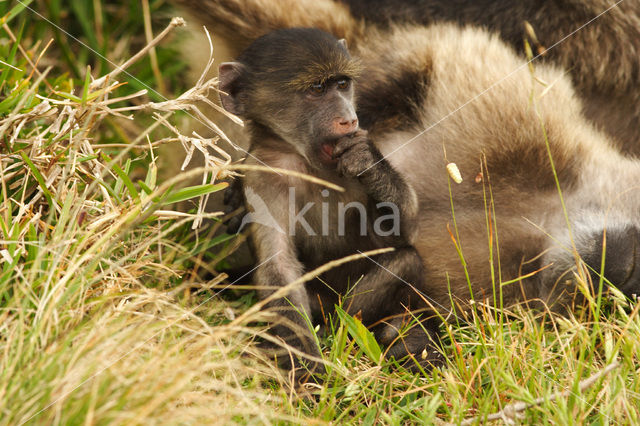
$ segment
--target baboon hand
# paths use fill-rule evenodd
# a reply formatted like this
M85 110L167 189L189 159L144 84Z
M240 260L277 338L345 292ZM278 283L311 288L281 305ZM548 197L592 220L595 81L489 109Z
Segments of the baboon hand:
M358 176L376 164L382 157L380 153L370 140L367 131L361 129L352 134L339 139L334 149L333 156L338 159L337 171L343 176L353 178Z

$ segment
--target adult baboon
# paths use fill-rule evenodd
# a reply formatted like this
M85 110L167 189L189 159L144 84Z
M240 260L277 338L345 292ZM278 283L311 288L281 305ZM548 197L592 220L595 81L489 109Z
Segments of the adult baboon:
M640 2L634 1L615 2L611 0L524 0L520 1L486 0L286 0L269 2L250 0L245 2L176 0L192 11L204 22L230 40L237 53L257 37L273 29L300 26L321 28L354 45L367 38L371 30L375 31L378 26L385 28L415 24L426 25L444 22L478 26L497 32L503 40L522 53L525 38L529 39L535 54L544 53L538 60L552 63L563 68L569 73L583 104L583 113L611 136L611 140L626 153L640 156L640 74ZM532 40L525 29L525 21L530 23L537 38Z
M220 0L204 8L211 20L237 32L248 31L249 36L257 36L277 28L312 25L352 39L351 52L360 59L363 69L356 81L357 112L361 127L367 130L369 140L418 196L417 237L413 242L425 266L422 289L436 309L446 314L453 302L464 307L473 298L488 298L491 303L501 300L505 305L525 302L561 310L570 306L576 295L575 271L581 256L595 279L600 272L629 297L640 290L637 246L640 242L640 161L622 155L610 137L598 130L583 114L583 106L565 72L549 64L536 64L533 74L520 56L497 36L482 29L446 24L423 26L402 25L381 29L367 27L340 8L330 8L328 1L279 2L273 5L258 1ZM447 162L455 162L464 178L461 184L451 184L444 169ZM606 242L606 263L601 272L603 246Z
M522 0L516 1L494 0L396 0L392 2L384 0L338 0L348 6L354 16L367 22L385 26L396 24L416 24L427 25L442 22L479 26L498 33L502 39L519 51L524 53L524 38L528 39L535 54L541 54L540 61L551 62L567 70L583 102L585 115L612 136L617 145L625 152L640 156L640 40L640 1L585 0ZM525 22L529 23L534 31L533 35L525 29Z

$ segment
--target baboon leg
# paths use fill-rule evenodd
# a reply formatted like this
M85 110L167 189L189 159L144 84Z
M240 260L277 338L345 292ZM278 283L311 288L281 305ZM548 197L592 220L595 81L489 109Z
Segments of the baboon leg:
M416 372L421 368L427 371L444 364L444 359L441 349L440 336L438 330L441 320L430 311L422 314L418 321L412 315L398 316L377 327L375 335L380 342L389 342L390 346L386 353L386 357L392 357L397 360L407 369Z
M350 290L350 295L344 304L350 313L360 313L365 324L373 326L375 335L382 344L390 346L386 355L399 359L412 356L403 362L409 368L416 368L414 360L424 367L429 368L441 362L441 356L437 348L439 343L438 330L439 320L431 308L428 294L424 293L424 268L421 258L413 247L404 247L392 252L366 259L371 263L363 278Z
M316 358L321 358L321 354L313 333L309 326L312 316L308 293L302 285L290 290L285 296L269 301L265 308L269 311L275 313L278 317L273 323L271 334L282 340L286 344ZM290 255L285 254L273 257L272 261L264 263L256 271L256 281L266 288L259 290L259 295L262 300L269 299L279 287L295 280L299 273L293 270L301 268L296 260ZM283 367L296 369L296 376L298 380L308 372L321 375L324 371L324 367L320 363L300 357L285 350L276 352L279 362ZM260 229L255 232L260 233L264 229Z

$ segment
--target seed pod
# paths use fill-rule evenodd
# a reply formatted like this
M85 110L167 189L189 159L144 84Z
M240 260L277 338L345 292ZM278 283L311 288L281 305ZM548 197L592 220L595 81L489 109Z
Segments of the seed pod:
M461 174L456 164L452 162L447 164L446 168L449 175L453 181L459 184L463 181Z
M529 37L536 45L540 45L540 43L538 40L533 27L528 21L524 21L525 32Z

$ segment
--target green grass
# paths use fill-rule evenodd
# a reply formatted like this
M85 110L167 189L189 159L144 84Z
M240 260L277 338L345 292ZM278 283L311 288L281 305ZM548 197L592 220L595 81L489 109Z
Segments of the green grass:
M225 284L214 268L233 247L236 241L217 231L220 225L215 217L194 236L192 225L202 214L195 208L187 216L171 214L170 202L193 200L198 205L207 194L221 190L218 181L187 187L190 178L202 176L203 170L188 171L169 180L160 180L162 159L155 142L179 144L171 128L153 121L147 110L136 110L136 105L159 99L149 94L108 105L106 100L126 96L146 85L173 99L184 90L179 77L186 64L177 60L169 39L156 48L157 65L147 56L128 70L141 81L123 74L117 78L129 84L109 90L92 87L88 72L96 78L113 70L109 63L27 10L8 14L17 3L1 2L0 11L7 25L0 28L0 59L13 67L0 64L0 182L0 424L315 423L391 424L480 421L516 402L536 403L522 411L516 422L571 424L640 424L640 385L638 363L640 344L639 306L622 299L589 298L587 306L566 319L519 309L496 310L478 301L466 319L442 327L447 365L422 375L410 373L378 356L383 351L356 319L340 311L329 320L327 336L320 336L328 371L323 384L292 390L285 374L256 349L255 341L266 337L265 314L250 310L257 300L250 290L220 290ZM122 63L145 45L143 5L137 1L113 3L96 1L33 1L30 5L114 63ZM149 2L155 35L168 24L171 15L163 1ZM497 240L491 191L486 187L487 237L491 247ZM615 369L586 387L579 383L614 362L620 362ZM104 114L102 108L132 107L133 121L123 120L113 111ZM174 122L170 103L154 110ZM211 178L223 166L212 163L206 171ZM500 305L500 283L496 283L495 304ZM54 40L45 52L48 36ZM164 83L156 81L160 70ZM35 72L32 66L42 56Z

